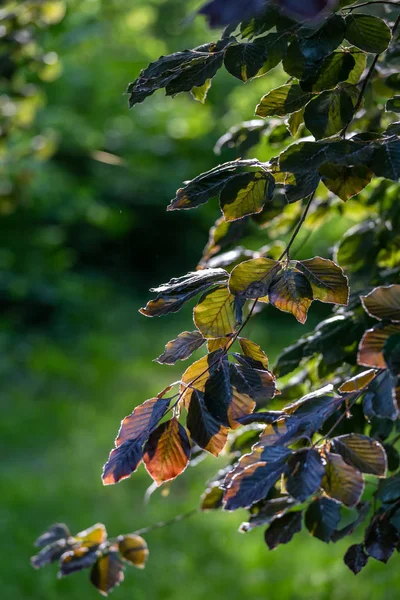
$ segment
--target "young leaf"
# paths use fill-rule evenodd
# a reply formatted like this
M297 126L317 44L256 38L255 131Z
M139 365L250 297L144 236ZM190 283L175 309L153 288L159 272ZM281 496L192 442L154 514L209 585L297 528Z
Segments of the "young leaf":
M339 87L331 91L326 91L321 93L307 104L304 114L304 121L306 126L317 140L333 136L342 130L345 126L349 124L353 116L354 112L353 100L347 91Z
M206 341L199 331L188 332L186 331L182 333L175 339L167 343L165 350L156 360L158 363L163 364L173 365L179 360L184 360L191 356L191 354L202 346Z
M76 534L75 538L80 545L90 548L90 547L97 546L105 542L107 538L107 534L105 526L101 523L98 523L87 529Z
M266 202L271 199L274 190L275 182L274 178L269 174L261 171L253 173L244 173L231 178L225 185L220 196L220 205L226 221L235 221L249 215L261 212Z
M288 471L286 483L287 492L293 497L300 502L304 502L309 496L318 490L325 472L325 468L319 454L316 450L312 450L299 451L288 460Z
M373 176L373 172L367 167L363 165L359 165L352 167L348 167L344 165L336 165L332 163L326 163L319 168L319 172L322 177L322 181L326 187L344 201L346 201L361 192L370 182Z
M268 370L269 364L268 358L259 345L243 337L239 337L238 340L242 351L245 356L251 358L260 365L256 368Z
M341 455L345 462L354 467L363 473L368 473L382 477L386 476L387 462L385 450L380 443L364 435L356 434L353 433L333 438L331 441L331 447L333 452Z
M356 576L366 565L368 561L368 555L365 553L363 544L355 544L350 546L344 556L344 562Z
M340 521L340 503L325 497L314 499L306 511L305 520L306 526L310 533L310 534L324 542L329 543L329 542Z
M230 276L229 283L229 288L232 294L237 295L242 295L246 298L262 298L267 295L269 287L274 276L280 270L280 262L266 258L258 258L247 261L244 261L234 268Z
M346 31L345 36L348 41L355 46L366 52L370 52L375 54L379 54L385 51L389 44L391 39L391 33L390 29L382 19L371 15L355 13L351 13L346 18Z
M386 286L377 287L365 296L361 296L361 302L365 310L370 316L380 320L384 320L388 319L394 322L400 322L400 285Z
M77 572L90 567L95 563L98 557L97 546L90 548L83 546L76 547L73 547L62 554L59 565L59 577L67 576L75 572Z
M111 550L106 554L100 557L94 565L93 565L90 576L90 581L98 590L103 596L107 596L109 592L110 592L124 580L124 564L120 559L118 554L115 550Z
M195 324L205 338L215 338L228 336L234 332L236 324L236 318L234 308L235 297L231 294L226 286L220 286L205 293L200 300L194 310L194 320Z
M371 370L364 371L351 378L341 385L338 390L341 393L352 393L360 391L364 389L373 381L376 376L377 371L374 369L369 369Z
M305 323L307 317L307 313L313 299L313 295L312 288L307 278L299 271L290 267L278 273L273 280L268 290L268 295L270 303L280 310L293 314L300 323Z
M205 103L207 96L209 90L212 84L212 79L207 79L203 85L193 87L190 92L193 98L197 101L203 104Z
M223 449L226 443L229 429L221 425L221 423L211 415L205 406L203 394L197 390L193 390L187 416L187 426L193 440L200 447L214 455L218 456Z
M185 470L189 461L191 446L185 429L179 422L177 418L173 417L172 419L159 425L152 433L149 438L144 447L143 461L148 472L153 479L158 485L175 478Z
M265 532L265 541L269 549L272 550L281 544L286 544L290 542L295 534L301 531L302 525L302 511L297 511L284 514L284 515L273 520L271 524Z
M335 499L349 507L355 506L360 500L364 487L364 482L361 473L356 469L347 464L339 454L327 453L326 456L327 461L326 468L326 472L323 478L321 486L330 497Z
M215 284L223 283L228 278L228 273L223 269L206 269L197 271L178 278L174 278L167 283L150 290L157 293L156 299L149 301L145 307L140 309L140 313L148 317L161 316L170 313L178 312L186 302L200 293L206 291Z
M307 260L296 262L296 269L304 274L310 283L314 300L318 300L322 302L344 305L348 305L349 291L348 280L340 267L330 260L318 257Z
M295 112L299 110L311 100L312 94L303 91L299 84L286 84L271 91L262 98L256 108L255 114L258 116L265 118L265 117L278 116L282 117Z
M149 553L146 541L138 535L134 534L129 534L118 537L118 548L120 553L124 559L134 565L135 567L143 569L148 558Z
M30 561L33 568L39 569L60 559L63 554L72 547L72 544L67 542L67 540L63 538L51 542L47 544L41 549L39 553L31 557Z
M63 523L57 523L53 525L46 531L36 540L34 545L39 548L43 547L61 539L68 539L71 535L68 527Z

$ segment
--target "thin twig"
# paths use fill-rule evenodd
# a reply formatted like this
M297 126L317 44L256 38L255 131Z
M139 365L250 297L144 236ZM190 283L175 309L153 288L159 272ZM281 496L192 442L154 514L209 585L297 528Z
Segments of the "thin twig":
M349 11L351 12L359 8L365 7L371 5L390 5L400 7L400 2L393 1L379 0L371 0L366 2L365 2L355 5L343 8L342 10Z
M161 521L147 527L136 530L132 535L138 535L145 534L152 531L152 530L175 524L176 523L189 518L200 512L200 508L196 508L191 510L186 513L178 515L170 519L165 521Z
M299 221L292 235L286 248L278 260L281 261L286 255L289 261L290 251L291 247L295 240L306 218L310 208L313 200L315 196L315 190L309 197L304 211L302 216Z

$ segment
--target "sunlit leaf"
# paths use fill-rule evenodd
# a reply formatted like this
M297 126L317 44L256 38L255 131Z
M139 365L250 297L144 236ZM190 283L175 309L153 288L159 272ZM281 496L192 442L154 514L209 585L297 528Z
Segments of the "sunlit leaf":
M241 524L240 529L241 532L247 532L257 527L269 525L273 520L284 515L291 508L296 505L296 501L289 496L282 497L264 501L257 506L257 511L255 511L250 514L249 521Z
M221 191L220 200L220 205L226 221L235 221L249 215L261 212L265 203L271 199L274 190L275 182L274 178L266 172L259 171L254 173L245 173L237 175L229 180Z
M273 280L268 290L268 295L270 303L280 310L293 314L299 322L305 323L307 317L307 313L313 299L313 295L312 288L307 278L299 271L290 267L278 273Z
M35 546L40 548L61 539L68 539L71 534L68 527L63 523L56 523L43 533L35 542Z
M341 455L345 462L354 467L363 473L368 473L382 477L386 476L387 463L386 454L381 444L365 435L355 434L352 433L333 438L331 441L331 447L333 452Z
M371 15L355 13L351 13L346 18L346 31L345 36L350 43L364 51L378 54L387 49L391 39L391 33L390 29L382 19Z
M338 88L331 91L324 91L308 103L305 109L304 116L304 121L307 127L317 140L333 136L342 130L345 126L349 124L353 116L354 112L353 100L349 94L345 89Z
M98 523L85 530L78 533L74 536L81 546L85 546L89 548L93 546L97 546L106 541L107 537L107 532L105 527L103 523Z
M361 296L361 301L364 308L369 315L380 320L388 319L394 322L400 322L400 285L392 285L377 287L365 296Z
M90 567L95 563L98 557L98 553L97 551L98 545L90 548L85 546L72 547L72 549L68 550L61 555L59 566L60 566L59 577L66 576Z
M66 539L62 538L45 545L40 551L37 555L31 557L31 564L35 569L39 569L60 559L61 556L70 548L72 544L68 543Z
M378 374L374 380L369 386L367 392L364 397L364 412L368 418L377 417L383 419L390 419L393 421L397 419L399 410L396 395L396 391L393 387L392 378L387 370Z
M266 258L259 258L243 262L236 267L232 272L229 281L229 288L232 294L242 294L247 298L261 298L267 295L269 287L274 276L280 268L280 262Z
M322 181L326 187L340 198L345 201L361 192L370 182L373 176L373 172L368 167L361 165L350 167L343 165L335 165L331 163L326 163L320 167L319 172L322 177Z
M221 425L221 423L211 415L204 405L204 394L195 389L192 394L187 417L187 426L193 441L197 443L200 447L214 455L218 456L225 446L229 429Z
M304 274L308 280L312 289L313 299L323 302L344 305L348 305L349 291L348 280L340 267L330 260L319 257L296 262L296 268Z
M185 429L175 417L158 426L151 434L144 447L143 461L148 472L155 482L159 485L180 475L185 469L189 461L191 446Z
M357 361L360 365L377 368L385 368L387 367L383 353L383 350L386 342L391 335L396 335L400 334L400 325L396 325L392 325L380 326L379 325L372 329L366 331L359 345Z
M262 368L268 370L269 363L268 358L259 345L243 337L239 337L238 340L242 351L244 355L251 358L260 364L258 368Z
M149 553L146 541L141 536L134 534L128 534L118 537L118 549L123 558L138 568L144 568L146 562L148 558Z
M247 508L256 502L266 497L269 491L285 471L287 465L282 461L278 461L269 463L261 461L254 464L242 471L235 477L234 477L230 486L226 491L224 495L224 508L227 510L235 510L238 508Z
M95 586L102 595L107 596L109 592L110 592L124 580L124 563L120 560L118 552L112 550L103 556L101 556L93 566L91 571L90 578L91 583Z
M369 369L371 370L364 371L351 378L341 385L338 390L341 393L351 393L360 391L366 388L374 379L377 373L375 369Z
M326 467L326 472L321 484L326 493L332 498L337 500L345 505L349 507L355 506L360 499L364 488L364 481L360 472L356 469L346 463L340 455L332 453L327 453L326 458L327 462Z
M211 486L213 487L208 488L204 494L202 495L201 510L205 511L208 510L214 510L222 507L223 501L223 490L217 483Z
M234 309L234 305L235 297L231 294L226 286L220 286L205 293L200 300L193 312L195 324L205 338L212 338L225 337L234 332L236 324L236 317Z
M297 84L288 84L279 87L265 95L256 108L256 115L264 118L274 116L274 115L282 117L299 110L311 100L312 94L306 92Z
M262 67L267 58L267 49L261 38L252 42L230 44L225 53L224 60L224 64L227 71L240 80L245 82L256 76L259 71Z

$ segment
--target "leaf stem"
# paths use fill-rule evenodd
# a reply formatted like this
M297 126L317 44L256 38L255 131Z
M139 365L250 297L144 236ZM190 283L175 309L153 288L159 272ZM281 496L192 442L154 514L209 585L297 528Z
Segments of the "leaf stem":
M390 5L400 7L400 2L396 1L378 0L371 0L355 5L344 8L341 10L349 11L351 12L359 8L365 7L371 5Z
M154 524L144 528L139 529L133 532L133 535L140 535L148 533L156 529L161 528L172 525L176 523L187 519L191 517L200 512L200 508L196 508L184 513L176 516L168 520L158 522Z

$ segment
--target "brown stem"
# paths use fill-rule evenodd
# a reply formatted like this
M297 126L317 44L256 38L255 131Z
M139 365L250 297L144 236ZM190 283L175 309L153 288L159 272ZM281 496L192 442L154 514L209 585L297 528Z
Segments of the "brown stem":
M315 191L309 196L308 201L302 216L299 221L296 227L286 248L278 260L282 260L286 255L289 258L290 249L294 242L306 218L310 208L313 200L315 196Z
M200 508L196 508L191 510L186 513L178 515L170 519L165 521L161 521L147 527L136 530L132 535L140 535L145 534L152 531L152 530L175 524L176 523L189 518L200 512Z

